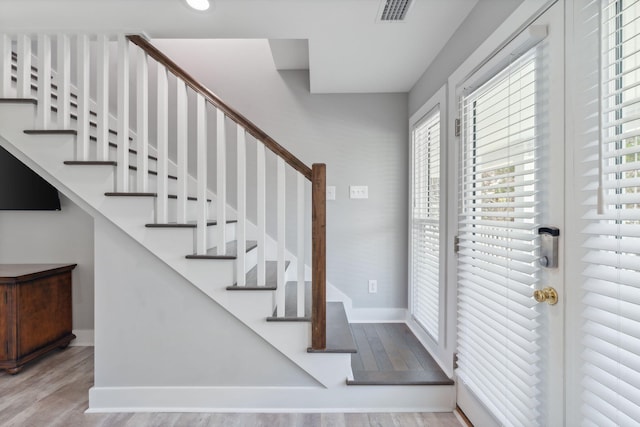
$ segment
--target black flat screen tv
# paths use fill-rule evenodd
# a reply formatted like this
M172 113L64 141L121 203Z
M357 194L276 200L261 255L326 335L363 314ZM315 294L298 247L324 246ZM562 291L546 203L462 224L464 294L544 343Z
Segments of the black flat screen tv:
M0 147L0 210L60 210L61 208L58 191L50 184L8 152L4 148Z

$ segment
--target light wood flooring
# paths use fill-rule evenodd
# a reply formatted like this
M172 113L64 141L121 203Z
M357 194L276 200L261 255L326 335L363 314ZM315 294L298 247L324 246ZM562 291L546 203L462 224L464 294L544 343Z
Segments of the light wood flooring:
M453 413L372 413L270 414L184 413L139 413L83 414L88 406L88 389L93 385L93 347L71 347L63 351L56 351L26 366L23 371L13 377L0 371L0 426L33 427L89 427L96 426L109 427L170 426L174 427L209 426L249 427L258 426L270 427L289 426L304 427L308 426L357 427L361 426L400 427L422 426L439 427L461 427Z

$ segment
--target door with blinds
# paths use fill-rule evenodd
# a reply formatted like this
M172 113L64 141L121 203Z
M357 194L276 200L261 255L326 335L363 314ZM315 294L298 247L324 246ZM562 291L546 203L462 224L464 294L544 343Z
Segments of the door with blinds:
M563 107L563 78L562 6L557 4L548 10L458 88L460 121L458 180L458 318L457 352L458 404L477 425L546 426L563 424L562 366L563 362L563 321L562 304L553 305L555 296L563 297L563 259L556 257L562 247L560 243L555 254L542 253L540 232L548 231L553 235L563 231L564 167ZM476 418L470 401L476 402L488 419ZM552 242L560 237L546 236ZM537 290L540 302L533 298Z

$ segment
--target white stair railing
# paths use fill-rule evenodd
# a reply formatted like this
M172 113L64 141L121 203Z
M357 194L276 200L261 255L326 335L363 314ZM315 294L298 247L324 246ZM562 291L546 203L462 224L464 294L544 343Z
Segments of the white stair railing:
M227 188L230 176L236 184L236 277L238 287L246 286L245 273L253 266L248 264L246 239L251 238L257 240L257 286L276 285L276 312L278 317L285 317L285 297L288 257L297 257L291 276L297 287L296 315L305 317L305 264L307 243L305 221L312 214L307 195L311 190L312 170L241 115L227 105L139 35L36 34L0 35L0 97L34 97L34 90L37 100L36 129L77 131L76 162L104 162L116 160L116 193L148 193L154 183L156 200L155 216L158 223L168 223L173 217L178 224L196 221L194 251L196 255L207 255L213 244L217 256L227 256L227 245L233 233L227 233ZM213 241L208 242L208 179L215 176L217 230ZM194 178L188 174L189 135L195 136L196 169ZM256 143L256 170L247 169L247 144ZM207 154L209 144L215 144L215 174L208 173ZM256 212L248 212L247 189L255 183ZM314 226L314 248L324 248L324 228ZM195 100L195 132L189 132L189 99ZM287 252L285 231L294 232L295 251ZM156 153L156 176L150 180L149 151ZM229 121L236 125L235 148L226 127ZM287 197L288 170L295 173L295 180L289 187L296 189ZM268 173L267 166L273 164L267 156L266 147L275 155L275 170ZM274 224L275 245L270 246L267 224ZM287 215L287 198L292 196L296 213ZM228 164L228 149L235 149L236 165ZM156 106L150 106L149 89L156 90ZM156 111L154 129L149 128L150 111ZM314 324L314 349L322 346L316 338L316 329L323 331ZM110 111L110 96L116 96L116 111ZM253 213L257 223L252 228L246 219ZM71 82L71 66L77 64L75 81ZM275 260L275 274L268 266L267 260ZM91 83L96 86L95 99L90 98ZM275 179L275 188L267 186L269 176ZM313 268L325 268L324 257ZM215 130L210 140L207 130L213 126ZM174 82L177 91L170 93L169 88ZM189 209L190 204L195 196L195 209ZM168 114L175 104L176 116ZM109 73L114 69L118 72L114 79ZM318 276L324 287L324 273ZM90 74L92 59L95 65L94 72ZM115 80L117 84L114 90L109 83ZM169 159L169 153L175 153L176 159ZM274 198L275 203L269 204L268 196ZM150 145L150 137L154 138L155 147ZM129 70L133 56L134 71ZM156 88L148 87L154 79ZM30 47L35 40L36 52ZM130 162L132 150L136 158ZM215 121L208 122L215 112ZM295 220L295 227L286 227Z

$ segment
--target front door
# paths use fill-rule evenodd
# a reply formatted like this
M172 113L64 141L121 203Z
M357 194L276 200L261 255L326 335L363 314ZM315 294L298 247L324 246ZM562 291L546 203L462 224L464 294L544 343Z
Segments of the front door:
M564 196L564 49L562 3L557 3L545 12L494 57L457 88L460 116L460 135L456 142L458 149L458 237L457 306L458 404L475 425L556 426L564 423L563 382L563 361L564 299L563 266Z

